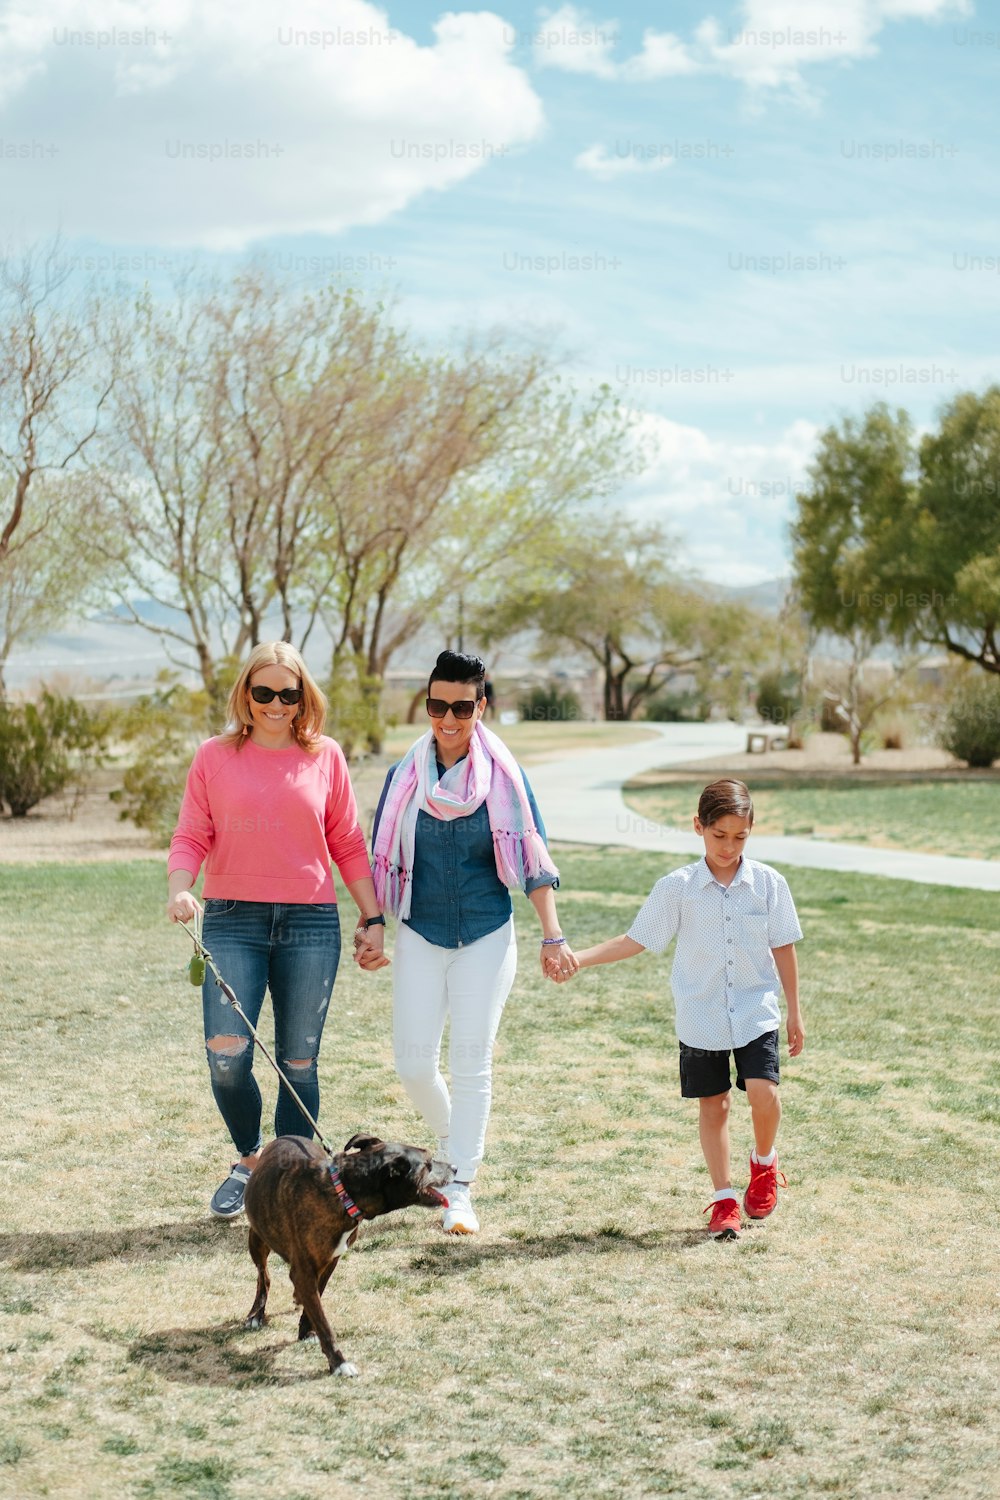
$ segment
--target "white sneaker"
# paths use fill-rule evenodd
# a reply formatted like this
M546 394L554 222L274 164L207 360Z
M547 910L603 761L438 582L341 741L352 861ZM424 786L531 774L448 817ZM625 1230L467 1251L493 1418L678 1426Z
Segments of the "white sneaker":
M472 1234L478 1232L480 1227L478 1219L471 1205L470 1186L465 1184L452 1184L447 1191L448 1195L448 1207L443 1217L442 1226L445 1233L452 1234Z

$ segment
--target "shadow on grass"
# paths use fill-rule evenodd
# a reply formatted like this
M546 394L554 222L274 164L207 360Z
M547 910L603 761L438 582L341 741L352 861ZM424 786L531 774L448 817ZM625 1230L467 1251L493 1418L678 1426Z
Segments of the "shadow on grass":
M227 1239L243 1255L246 1251L246 1224L203 1218L196 1221L93 1231L50 1231L0 1234L0 1263L13 1270L32 1271L82 1267L113 1259L126 1261L170 1257L176 1254L203 1248L215 1249Z
M593 1256L633 1251L682 1250L705 1243L705 1232L698 1229L661 1229L633 1234L611 1228L585 1233L565 1233L507 1238L496 1243L450 1237L423 1247L409 1262L412 1269L450 1274L471 1270L483 1264L523 1260L542 1260L572 1255Z
M286 1386L331 1379L326 1361L316 1340L307 1340L306 1347L314 1357L316 1363L301 1371L278 1371L275 1367L277 1359L288 1350L298 1346L297 1337L270 1344L259 1332L247 1330L241 1323L233 1325L175 1328L145 1334L128 1344L126 1356L129 1364L152 1372L165 1380L196 1386L252 1387L257 1385Z

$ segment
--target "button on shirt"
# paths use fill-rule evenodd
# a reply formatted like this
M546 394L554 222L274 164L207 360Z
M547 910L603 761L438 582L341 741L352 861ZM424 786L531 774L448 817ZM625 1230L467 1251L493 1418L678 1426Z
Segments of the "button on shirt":
M417 816L410 913L405 923L428 942L446 948L459 948L501 928L513 915L510 891L497 874L494 844L485 802L467 816L443 821L420 809ZM396 766L388 772L374 820L372 843L377 833L388 788ZM524 784L535 825L544 840L545 830L526 776ZM526 893L548 884L558 889L558 879L548 874L526 880ZM436 763L439 779L447 776L441 762Z
M675 1000L677 1036L686 1045L713 1050L728 1050L744 1046L760 1035L780 1027L779 978L771 950L798 941L802 934L787 881L776 870L744 857L730 886L720 885L703 859L659 879L628 931L629 938L654 952L663 952L673 938L678 937L670 982Z

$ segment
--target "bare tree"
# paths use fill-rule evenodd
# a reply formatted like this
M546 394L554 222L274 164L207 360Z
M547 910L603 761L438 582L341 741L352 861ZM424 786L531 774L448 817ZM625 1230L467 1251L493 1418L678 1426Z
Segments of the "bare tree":
M131 329L131 357L115 394L112 437L105 449L99 479L111 520L100 543L116 570L118 600L127 617L160 637L171 653L183 646L194 652L206 691L221 696L220 659L241 656L260 639L265 616L278 607L285 639L293 639L295 607L306 603L306 636L319 603L301 583L326 531L318 506L323 494L318 474L363 447L367 401L383 361L391 358L394 336L383 328L384 319L334 290L291 302L264 278L249 272L227 289L183 284L173 305L159 308L146 296L136 306ZM159 619L140 614L133 600L138 592L161 606Z
M70 606L74 592L70 586L59 600L50 595L48 612L32 617L12 595L23 585L27 549L37 558L42 552L44 535L53 521L53 489L35 503L43 475L73 473L83 452L94 439L114 381L116 357L114 342L100 337L102 312L98 299L89 292L81 299L73 295L70 269L61 263L57 241L44 250L31 249L18 258L7 255L0 262L0 572L7 649L42 619L50 621ZM61 584L72 584L71 576L63 574Z
M556 381L549 358L544 354L509 355L498 341L479 351L470 346L451 359L412 361L397 410L395 432L362 492L342 486L328 496L338 523L338 545L344 561L339 592L332 595L326 618L335 642L334 664L350 650L370 677L380 679L393 655L425 624L453 611L458 597L465 597L471 609L497 595L511 593L512 579L531 567L532 554L552 547L571 512L618 487L635 462L629 418L605 388L586 404Z
M498 341L439 358L411 351L383 307L368 308L336 288L292 299L255 271L224 288L185 285L172 307L158 308L146 297L136 307L129 334L131 357L115 392L111 438L104 446L94 505L109 514L97 544L116 568L118 599L127 616L157 632L172 650L183 645L195 653L206 690L220 696L220 658L242 655L277 612L284 636L304 646L319 619L331 636L333 673L376 702L387 663L416 629L453 599L456 577L504 584L499 571L577 503L615 488L625 469L629 420L606 389L583 405L555 379L547 354L509 355ZM164 607L155 621L141 615L133 601L139 591Z
M31 526L22 526L14 535L0 569L0 697L4 691L3 665L16 644L32 640L60 626L70 610L83 604L99 579L100 567L81 547L78 539L89 521L85 493L79 479L44 474L35 478L31 490Z

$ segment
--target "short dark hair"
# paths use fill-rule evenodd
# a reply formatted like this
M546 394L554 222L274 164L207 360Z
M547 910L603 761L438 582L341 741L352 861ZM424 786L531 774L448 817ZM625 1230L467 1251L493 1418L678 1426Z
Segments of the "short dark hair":
M428 695L431 691L431 684L435 681L469 684L475 684L477 701L484 696L486 671L484 662L479 656L445 650L440 653L428 680Z
M752 827L754 815L753 802L746 784L737 779L720 779L703 788L698 805L698 817L703 826L707 827L729 815L748 819Z

